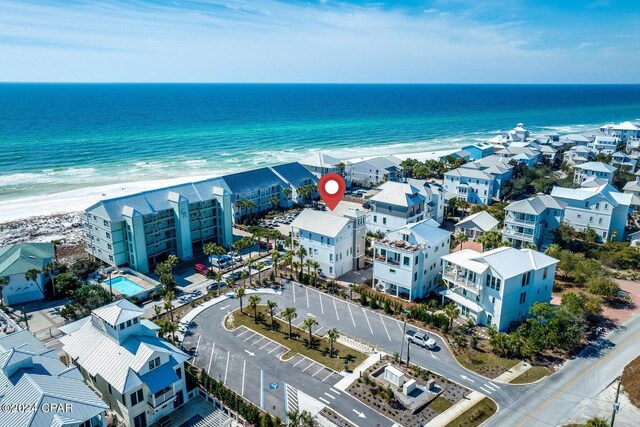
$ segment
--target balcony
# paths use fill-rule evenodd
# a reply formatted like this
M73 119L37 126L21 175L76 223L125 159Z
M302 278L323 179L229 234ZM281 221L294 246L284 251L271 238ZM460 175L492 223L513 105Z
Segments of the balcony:
M533 220L528 220L511 215L506 215L505 218L505 223L510 223L520 225L526 225L535 227L537 221Z
M459 286L471 291L472 292L478 294L483 288L481 284L475 282L468 279L467 277L463 276L463 272L459 269L453 268L446 268L443 272L442 278L455 286Z
M384 256L380 255L376 255L375 260L376 261L385 263L391 265L398 266L400 265L399 261L387 258Z
M502 231L503 236L517 239L529 242L533 242L535 238L534 234L518 232L514 230L505 228Z
M148 405L153 409L157 409L160 406L168 402L172 401L175 397L175 393L171 390L157 397L149 396L147 400Z

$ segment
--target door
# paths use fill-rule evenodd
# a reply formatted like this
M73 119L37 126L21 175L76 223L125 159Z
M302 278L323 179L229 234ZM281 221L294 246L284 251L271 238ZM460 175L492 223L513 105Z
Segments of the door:
M147 427L146 416L145 412L144 412L134 417L133 422L134 420L134 427Z
M176 409L183 405L184 401L184 399L183 390L181 390L176 394L176 398L174 401L174 409Z

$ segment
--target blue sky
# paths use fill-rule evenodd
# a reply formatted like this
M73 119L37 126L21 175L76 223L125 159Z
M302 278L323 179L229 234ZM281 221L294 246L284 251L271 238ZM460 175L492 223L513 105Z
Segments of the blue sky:
M385 1L161 0L154 1L132 0L104 1L65 0L1 0L0 10L0 81L111 82L321 82L548 83L640 83L640 0L475 0Z

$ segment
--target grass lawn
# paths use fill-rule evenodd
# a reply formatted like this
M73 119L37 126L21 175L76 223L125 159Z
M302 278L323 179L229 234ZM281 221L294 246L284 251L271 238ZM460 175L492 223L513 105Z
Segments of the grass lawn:
M551 374L552 372L551 370L545 367L541 366L532 366L526 371L522 374L509 382L515 384L524 384L533 382L545 377Z
M440 396L439 396L435 399L430 403L429 403L428 407L439 413L443 412L452 406L453 406L453 403L446 399Z
M348 368L351 370L360 365L368 356L362 353L336 342L333 345L333 358L328 358L329 346L328 338L313 337L313 349L307 348L309 333L292 325L292 340L288 335L289 327L287 322L275 319L275 331L271 331L271 320L266 306L258 306L258 323L254 323L253 310L244 306L244 315L238 309L232 312L225 320L227 327L235 329L240 326L244 326L261 334L291 349L282 357L289 358L299 353L313 360L338 372L344 370L344 358L348 360ZM279 313L284 308L277 308L274 313ZM233 326L230 320L233 315ZM318 325L313 329L317 329L322 325Z
M628 364L624 369L621 380L623 390L628 396L632 404L640 409L640 356Z
M490 417L497 411L497 406L490 398L485 398L448 424L446 427L475 427L481 424Z
M455 352L455 356L461 365L470 370L491 379L495 378L519 363L520 360L503 358L487 351L475 350L470 348L466 348Z

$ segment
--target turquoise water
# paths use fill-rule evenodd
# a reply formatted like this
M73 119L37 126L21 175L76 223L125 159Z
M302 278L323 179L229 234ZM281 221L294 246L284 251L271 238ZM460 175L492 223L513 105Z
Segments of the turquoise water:
M127 278L122 276L120 276L106 281L107 285L111 284L112 288L127 296L132 296L144 291L146 290L139 285L133 282Z
M0 198L7 200L21 197L116 183L193 176L211 176L299 159L319 150L344 158L381 154L454 148L466 143L485 140L522 122L532 131L542 133L585 132L611 121L616 122L640 117L640 85L360 85L174 84L0 84Z

